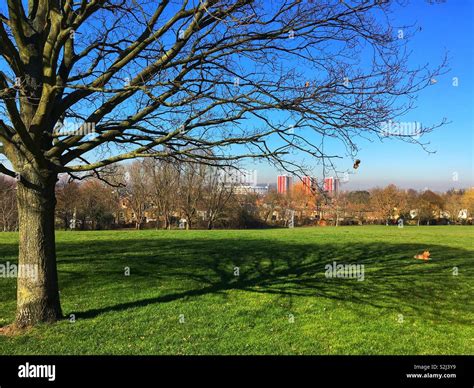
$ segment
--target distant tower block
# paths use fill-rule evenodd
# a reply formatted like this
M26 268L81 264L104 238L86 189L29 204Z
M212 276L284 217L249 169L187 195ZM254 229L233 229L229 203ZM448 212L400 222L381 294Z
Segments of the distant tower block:
M277 179L277 191L282 194L287 193L291 190L292 177L291 177L287 175L279 175Z
M328 177L324 179L324 191L330 194L338 194L339 190L339 184L340 186L339 179L337 178L332 177Z
M302 179L303 185L303 189L305 194L310 194L316 190L317 186L317 180L315 177L305 176Z

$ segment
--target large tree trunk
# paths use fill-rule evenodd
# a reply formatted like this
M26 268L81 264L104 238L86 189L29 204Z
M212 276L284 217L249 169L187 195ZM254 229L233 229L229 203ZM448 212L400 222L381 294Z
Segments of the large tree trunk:
M41 176L40 173L31 172L22 176L17 186L17 197L19 216L19 271L21 267L35 270L29 272L30 275L36 271L37 276L18 276L16 326L21 327L31 326L41 322L54 322L62 317L60 304L56 263L55 238L54 222L56 201L55 194L56 175Z

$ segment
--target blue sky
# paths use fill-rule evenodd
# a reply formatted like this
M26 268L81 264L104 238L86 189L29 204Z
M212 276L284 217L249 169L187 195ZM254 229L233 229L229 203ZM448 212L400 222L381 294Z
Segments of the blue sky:
M411 0L409 4L397 8L394 14L396 25L408 25L416 23L421 29L409 44L412 51L411 64L414 67L428 63L433 67L440 63L446 52L449 58L449 72L437 78L437 83L424 90L419 96L416 108L398 121L419 122L426 127L435 124L446 118L450 123L423 137L423 142L429 142L428 149L435 153L427 153L419 146L391 139L368 141L358 140L360 166L344 185L344 189L361 189L393 183L406 188L444 190L454 187L460 188L474 185L474 163L473 159L474 139L474 94L474 47L472 40L474 33L474 0ZM248 169L257 169L259 183L275 183L278 172L266 163L260 163L255 165L247 164ZM352 159L346 158L340 161L337 166L339 170L352 170ZM322 177L322 171L316 167L313 176ZM453 77L458 79L458 86L453 86ZM327 151L332 153L339 148L335 146ZM397 0L404 3L408 1Z
M473 159L474 139L474 94L474 46L472 42L474 35L474 1L466 0L448 0L443 3L431 5L427 0L415 0L406 6L399 8L395 14L395 21L404 24L416 23L421 29L409 44L412 51L411 61L414 66L430 62L433 66L439 63L446 52L449 57L449 73L436 79L437 83L426 89L419 96L416 108L399 121L420 122L426 126L438 123L446 116L450 123L423 137L422 141L430 143L428 147L434 154L426 153L418 146L391 139L380 141L359 141L360 150L358 156L361 161L360 167L343 187L347 189L360 189L393 183L406 188L441 190L474 186L474 163ZM260 182L275 182L277 172L271 168L258 166ZM344 159L339 164L340 170L351 169L352 160ZM458 77L458 87L453 86L453 77ZM316 177L322 173L315 170Z

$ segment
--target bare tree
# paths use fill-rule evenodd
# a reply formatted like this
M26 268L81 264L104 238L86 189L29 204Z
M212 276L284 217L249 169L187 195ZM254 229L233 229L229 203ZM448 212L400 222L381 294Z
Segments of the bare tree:
M284 196L279 193L275 189L271 189L264 197L262 202L263 212L263 221L268 224L272 219L275 210L281 209L284 201L282 197Z
M450 221L454 223L458 222L459 215L462 209L462 198L464 193L461 191L457 191L453 189L448 191L443 195L443 199L445 206L445 210L448 212Z
M136 161L126 167L126 185L125 190L127 202L134 214L136 229L141 229L145 220L145 213L151 202L151 181L150 176L144 164L139 161Z
M443 197L434 192L430 190L425 190L419 197L419 218L423 221L428 225L430 224L431 220L439 218L443 209L444 211L444 201Z
M298 182L293 186L291 194L292 208L298 212L298 219L300 223L303 223L305 216L309 213L311 216L316 209L317 193L306 186L302 182Z
M203 201L206 210L207 220L207 227L209 230L213 228L216 221L229 201L233 197L234 191L234 184L231 182L226 182L222 175L223 171L215 168L209 168L206 175L204 188Z
M461 202L463 206L467 211L468 212L468 216L471 220L471 223L474 217L474 188L470 188L465 191L463 195L462 202Z
M56 210L56 216L62 220L64 229L75 228L75 225L71 225L71 221L75 220L78 208L82 200L80 187L77 181L69 181L65 175L59 181L56 187L56 197L57 201Z
M359 135L381 137L386 134L380 124L408 111L417 92L428 85L440 69L409 68L406 45L415 28L396 26L404 31L404 39L399 39L391 23L391 2L360 2L284 0L270 3L252 0L202 0L198 1L102 0L81 1L65 0L6 0L7 11L0 12L0 58L0 131L1 151L13 166L0 165L0 172L12 176L18 174L19 231L19 263L39 266L38 279L19 278L16 324L22 327L61 318L54 233L55 185L60 172L75 176L82 172L98 173L98 169L119 161L140 157L164 157L210 164L230 165L242 158L266 158L282 168L295 173L304 170L291 151L307 154L313 160L332 164L337 156L323 151L322 138L340 139L352 154L357 151L356 140ZM426 126L416 135L391 134L412 142L432 128Z
M159 214L163 217L164 221L163 227L166 229L171 229L171 218L173 213L177 211L179 207L177 197L179 181L179 166L168 160L147 159L146 162L146 168L150 177L150 194L152 203L158 208Z
M348 193L347 198L348 196L348 210L353 218L357 219L358 222L361 223L365 220L366 214L369 210L370 206L370 193L367 191L353 191Z
M177 199L180 211L186 220L186 229L191 229L197 216L198 207L201 203L203 198L203 193L206 175L206 166L201 164L190 163L180 165L179 182L177 194Z
M406 208L406 197L403 191L399 190L395 185L391 184L383 188L376 188L371 191L371 196L370 198L372 207L379 219L384 220L388 226L391 219L400 214L400 210Z
M79 196L79 203L77 207L77 213L76 217L81 220L80 228L93 230L100 229L108 229L114 220L114 214L117 209L117 203L115 200L115 196L111 187L98 179L88 179L80 185Z

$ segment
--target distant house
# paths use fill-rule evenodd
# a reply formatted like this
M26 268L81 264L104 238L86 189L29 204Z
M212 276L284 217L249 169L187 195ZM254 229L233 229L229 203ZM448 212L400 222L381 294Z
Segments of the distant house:
M269 190L269 186L267 185L236 185L233 190L235 194L240 195L252 194L263 195L267 194Z
M468 219L468 210L466 209L462 209L459 211L458 218L464 220Z

